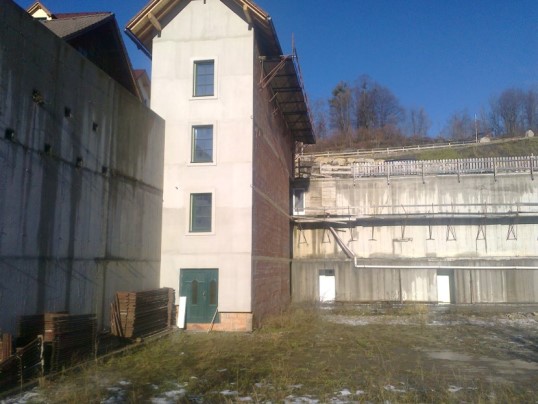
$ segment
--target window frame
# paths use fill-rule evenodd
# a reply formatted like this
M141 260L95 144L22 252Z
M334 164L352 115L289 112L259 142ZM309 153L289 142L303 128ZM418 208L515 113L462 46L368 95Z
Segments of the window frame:
M190 126L191 130L190 145L190 152L189 165L212 165L216 164L215 133L216 132L214 124L210 123L211 124L194 124ZM195 131L199 128L211 128L211 160L207 161L197 161L195 158L196 143L195 139Z
M303 188L293 188L292 191L292 211L295 216L305 215L305 189ZM300 201L301 205L298 210L297 208L297 202ZM301 195L300 199L296 196L299 194Z
M214 211L215 205L213 192L190 192L189 195L188 225L188 234L193 235L205 235L214 233ZM195 209L201 207L195 205L194 201L196 196L210 196L209 216L205 215L201 217L209 217L210 220L209 225L209 229L200 227L194 225L195 215Z
M192 98L194 99L215 98L216 96L217 81L216 78L216 68L217 64L215 58L205 58L201 59L196 59L192 61L193 65L193 77ZM205 65L209 65L210 63L213 67L212 78L213 78L212 85L212 94L200 94L198 90L198 79L199 75L197 70L198 66Z

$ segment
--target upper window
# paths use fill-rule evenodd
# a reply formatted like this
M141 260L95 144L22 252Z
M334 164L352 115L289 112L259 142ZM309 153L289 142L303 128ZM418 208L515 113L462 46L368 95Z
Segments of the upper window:
M208 163L213 162L213 125L204 125L202 126L192 126L191 159L191 163Z
M214 60L205 60L203 61L194 61L194 81L193 96L196 97L214 96Z
M212 193L191 193L190 208L190 220L189 231L193 233L210 232L212 231Z

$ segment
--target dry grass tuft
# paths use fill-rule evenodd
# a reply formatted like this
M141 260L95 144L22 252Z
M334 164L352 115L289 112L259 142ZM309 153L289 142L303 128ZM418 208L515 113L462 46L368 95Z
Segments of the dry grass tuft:
M116 357L103 364L93 364L78 372L64 375L50 382L41 391L49 402L101 402L114 396L121 402L145 402L171 391L183 391L177 401L234 402L240 397L249 397L255 402L282 401L288 397L311 397L327 403L333 399L379 402L387 400L393 402L531 402L537 397L531 374L526 378L519 374L518 379L492 383L484 372L468 371L462 363L431 359L429 351L446 350L473 355L495 355L502 348L493 344L483 329L472 325L428 326L423 323L391 324L380 322L357 326L329 321L330 317L335 315L368 320L380 307L339 306L333 309L307 305L294 307L267 320L262 329L249 334L219 333L177 333L147 345L137 351ZM430 314L426 305L404 305L393 309L382 307L392 319L396 313L420 318ZM236 391L237 395L225 396L226 392Z

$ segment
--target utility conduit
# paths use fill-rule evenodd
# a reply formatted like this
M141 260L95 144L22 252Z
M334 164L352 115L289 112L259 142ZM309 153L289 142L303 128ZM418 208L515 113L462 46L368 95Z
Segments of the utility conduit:
M470 266L448 265L365 265L357 263L357 256L354 259L354 267L358 269L458 269L481 270L538 270L538 266Z
M441 270L445 269L480 270L538 270L538 266L470 266L448 265L372 265L358 264L358 258L352 250L346 246L344 242L333 227L329 226L329 230L333 235L337 243L348 258L353 258L354 267L357 269L434 269Z

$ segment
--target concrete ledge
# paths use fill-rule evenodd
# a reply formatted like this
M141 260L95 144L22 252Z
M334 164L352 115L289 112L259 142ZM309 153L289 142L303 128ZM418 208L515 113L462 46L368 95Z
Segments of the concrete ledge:
M212 324L210 323L191 323L186 325L186 331L223 331L246 332L251 332L253 329L252 325L253 323L252 319L253 317L252 313L219 313L221 322Z

